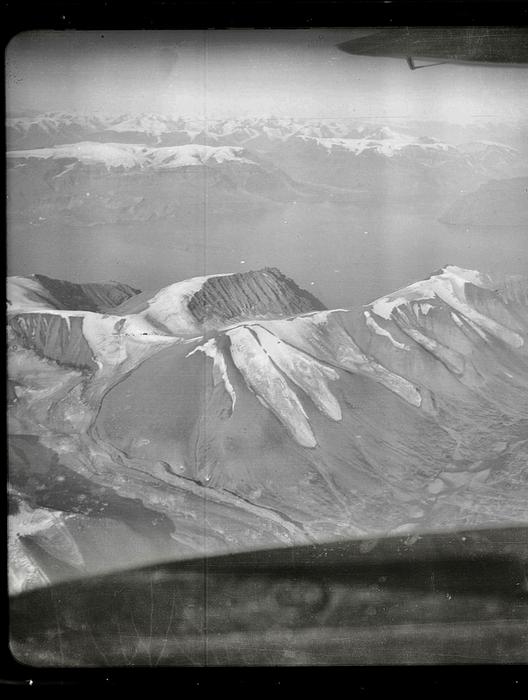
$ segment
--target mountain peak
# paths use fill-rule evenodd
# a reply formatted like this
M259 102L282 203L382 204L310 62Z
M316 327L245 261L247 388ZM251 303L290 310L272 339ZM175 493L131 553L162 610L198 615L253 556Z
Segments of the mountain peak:
M202 328L217 328L244 320L259 318L281 318L311 311L322 310L326 308L320 301L274 267L267 267L260 270L196 277L164 287L153 296L141 294L122 305L116 312L127 315L138 314L168 334L195 333Z
M368 305L378 316L389 319L393 311L401 306L414 302L428 301L437 297L453 296L454 290L458 290L458 296L463 295L465 283L468 282L478 286L489 286L486 276L477 271L462 268L452 265L447 265L432 273L426 278L378 299Z
M292 315L326 308L320 301L274 267L217 277L209 277L188 302L189 309L196 320L200 323L228 322L250 317L271 317Z
M448 311L455 324L462 323L462 317L481 338L493 338L513 348L521 348L524 344L524 332L517 319L508 310L506 305L511 294L514 301L517 287L513 277L505 283L477 271L451 265L447 265L427 278L379 299L368 305L369 311L388 321L398 321L406 316L411 318L421 314L426 317L432 309ZM500 312L498 306L497 293L500 299Z

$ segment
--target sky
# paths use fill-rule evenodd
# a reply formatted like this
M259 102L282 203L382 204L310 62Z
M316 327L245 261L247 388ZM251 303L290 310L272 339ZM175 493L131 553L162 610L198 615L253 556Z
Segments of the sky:
M59 31L24 32L13 38L6 50L6 102L8 114L25 110L77 112L83 114L155 113L212 118L264 115L313 119L401 118L469 123L480 120L491 121L518 120L528 114L528 69L471 65L443 65L411 72L404 60L353 56L337 50L336 43L368 33L366 29L159 31Z

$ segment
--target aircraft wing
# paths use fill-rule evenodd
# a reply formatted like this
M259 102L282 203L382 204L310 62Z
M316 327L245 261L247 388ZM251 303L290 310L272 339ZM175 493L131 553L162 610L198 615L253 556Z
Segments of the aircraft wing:
M391 27L337 45L340 50L353 55L400 58L406 59L412 69L426 66L416 66L414 61L418 59L446 63L472 63L492 65L528 65L528 27Z

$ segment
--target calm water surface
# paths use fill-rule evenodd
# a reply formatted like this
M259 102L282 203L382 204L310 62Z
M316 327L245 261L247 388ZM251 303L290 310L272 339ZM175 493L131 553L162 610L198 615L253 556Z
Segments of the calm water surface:
M440 223L437 218L441 210L434 206L389 205L381 202L366 208L329 204L298 203L260 211L196 211L192 217L134 224L116 224L87 227L69 227L51 222L29 225L13 222L8 227L8 273L22 275L38 272L74 281L102 281L113 278L150 291L190 276L255 269L265 266L276 266L331 307L350 307L365 303L426 276L448 263L489 272L528 273L528 233L524 227L453 227Z

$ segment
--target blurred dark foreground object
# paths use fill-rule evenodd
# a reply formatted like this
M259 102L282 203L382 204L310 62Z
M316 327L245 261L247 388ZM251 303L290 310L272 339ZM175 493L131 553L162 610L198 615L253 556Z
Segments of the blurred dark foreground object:
M365 56L401 58L406 59L411 69L426 67L414 65L415 60L430 60L446 63L472 63L494 65L528 65L528 27L466 27L401 27L387 28L362 37L338 44L339 49L349 54Z
M10 650L22 664L47 667L257 665L519 664L528 662L528 528L518 527L292 547L169 563L63 583L17 595L10 600Z

